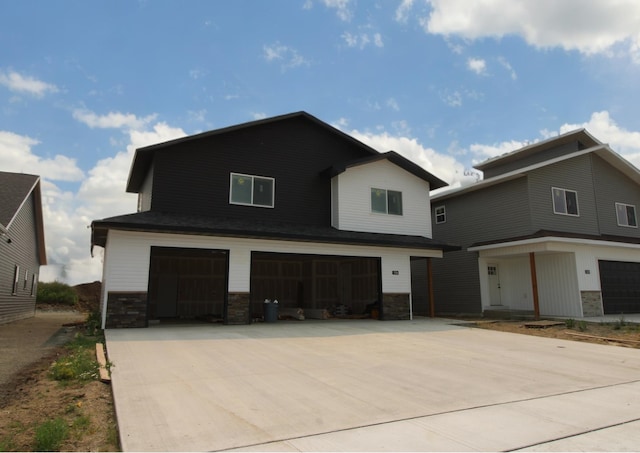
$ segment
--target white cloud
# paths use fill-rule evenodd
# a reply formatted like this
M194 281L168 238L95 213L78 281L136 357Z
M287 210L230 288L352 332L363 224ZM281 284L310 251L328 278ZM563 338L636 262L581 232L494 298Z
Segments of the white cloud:
M398 111L400 110L399 105L395 98L388 98L386 102L387 106L394 110L394 111Z
M43 97L46 93L55 93L60 90L54 85L39 80L32 77L26 76L14 71L0 71L0 85L7 87L10 91L29 94L39 98Z
M471 144L469 150L480 159L480 161L490 158L499 156L506 153L510 152L525 146L530 143L513 140L490 145L480 144Z
M498 57L498 61L509 73L512 80L516 80L517 79L517 75L511 64L503 57Z
M341 36L348 47L352 48L356 48L363 49L371 44L376 47L380 48L384 47L384 44L381 33L376 33L370 34L365 32L363 33L358 33L344 32Z
M462 104L462 94L457 90L451 93L447 91L441 94L441 98L445 104L451 107L460 107Z
M83 172L77 165L75 160L62 155L57 155L52 158L42 158L32 152L32 147L37 146L40 142L27 136L23 136L7 131L0 131L0 168L4 171L20 173L35 174L51 180L62 181L80 181L84 176Z
M281 61L281 68L283 71L301 66L309 66L310 62L300 55L296 49L276 42L275 44L263 46L263 56L268 62Z
M395 21L402 23L407 23L413 4L414 0L402 0L401 4L400 4L396 10L395 17Z
M99 115L91 111L84 109L77 109L72 112L73 118L83 123L91 128L98 128L102 129L111 128L120 129L118 128L137 129L143 128L157 118L156 113L139 119L136 115L130 113L110 112L105 115Z
M569 0L523 0L519 1L507 0L478 0L471 2L467 0L428 0L432 8L429 16L421 21L427 32L447 36L453 35L472 40L487 37L501 38L508 35L516 35L522 37L528 44L538 48L560 47L566 50L575 50L586 55L599 54L613 54L614 50L621 49L637 61L640 60L640 2L635 0L599 1Z
M479 75L483 75L486 74L486 61L483 59L469 58L467 61L467 67L472 71Z
M353 15L351 8L351 0L323 0L323 2L326 7L335 9L337 15L341 20L346 22L350 21Z

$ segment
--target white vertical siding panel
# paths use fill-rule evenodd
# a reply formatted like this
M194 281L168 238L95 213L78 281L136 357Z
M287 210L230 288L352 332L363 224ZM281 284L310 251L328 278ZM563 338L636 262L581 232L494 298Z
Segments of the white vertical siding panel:
M500 260L496 261L499 267L499 272L501 287L501 296L503 305L507 306L511 309L520 310L533 310L533 304L531 276L528 256Z
M339 177L334 177L331 181L331 226L337 229L340 229L339 200Z
M536 255L536 270L538 281L538 288L540 307L540 313L544 315L582 317L582 311L580 294L576 270L575 258L573 253L562 253L560 254L546 254Z
M427 237L432 237L429 194L429 183L407 172L394 164L384 160L350 168L333 179L338 178L339 191L338 206L339 214L339 228L343 230L397 234L417 235ZM403 199L403 216L374 213L371 212L371 188L377 188L390 190L401 191Z

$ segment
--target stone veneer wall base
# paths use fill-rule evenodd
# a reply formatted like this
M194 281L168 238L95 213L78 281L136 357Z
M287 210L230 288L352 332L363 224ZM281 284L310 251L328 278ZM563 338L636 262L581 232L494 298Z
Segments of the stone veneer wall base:
M250 293L246 292L247 293L228 293L227 311L225 315L224 323L228 325L249 324L251 323L250 297Z
M601 291L581 291L582 309L583 313L583 317L591 317L602 316L604 313L603 309L602 296Z
M411 316L410 305L410 294L406 293L383 293L382 302L382 320L409 320Z

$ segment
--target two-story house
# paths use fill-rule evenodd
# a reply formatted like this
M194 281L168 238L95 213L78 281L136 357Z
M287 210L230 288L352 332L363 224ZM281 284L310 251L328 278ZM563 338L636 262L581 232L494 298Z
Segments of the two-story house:
M41 198L40 178L34 175L0 172L0 324L33 316L35 312L38 277L41 265L47 265Z
M412 316L411 283L411 262L440 258L449 246L432 239L429 191L447 184L393 151L380 153L303 111L207 132L138 149L134 156L126 191L139 194L138 212L92 222L92 246L104 247L102 312L104 327L145 326L152 320L214 316L228 324L249 323L262 313L264 299L277 299L281 307L320 309L341 306L355 314L364 313L374 303L381 319L408 319Z
M477 314L491 310L527 311L536 315L581 317L640 312L640 232L638 228L637 207L640 203L640 171L582 128L489 160L474 167L484 173L484 179L472 185L431 196L435 239L459 244L463 250L448 253L444 259L434 263L433 274L438 284L434 289L437 313Z

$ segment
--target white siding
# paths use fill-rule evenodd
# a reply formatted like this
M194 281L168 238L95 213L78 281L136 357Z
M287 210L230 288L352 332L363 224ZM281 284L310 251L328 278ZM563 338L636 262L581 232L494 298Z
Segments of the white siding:
M577 279L575 257L573 253L560 253L556 254L546 254L536 255L536 271L538 283L539 303L540 312L542 315L557 316L582 317L582 303Z
M367 164L349 168L344 172L335 177L332 185L334 196L337 192L338 205L337 212L334 208L333 226L341 230L413 235L432 237L429 194L429 183L409 173L387 160L383 160ZM391 190L402 192L403 206L403 215L394 215L375 213L371 212L371 188Z
M399 248L345 245L286 241L271 241L251 239L215 237L207 236L133 232L110 230L108 236L108 252L105 256L103 282L105 282L104 301L108 291L147 291L151 246L221 249L229 251L229 292L248 292L250 288L250 264L252 251L330 255L380 257L382 272L382 289L384 293L410 293L410 256L416 256L442 258L442 252L435 250L403 249Z

